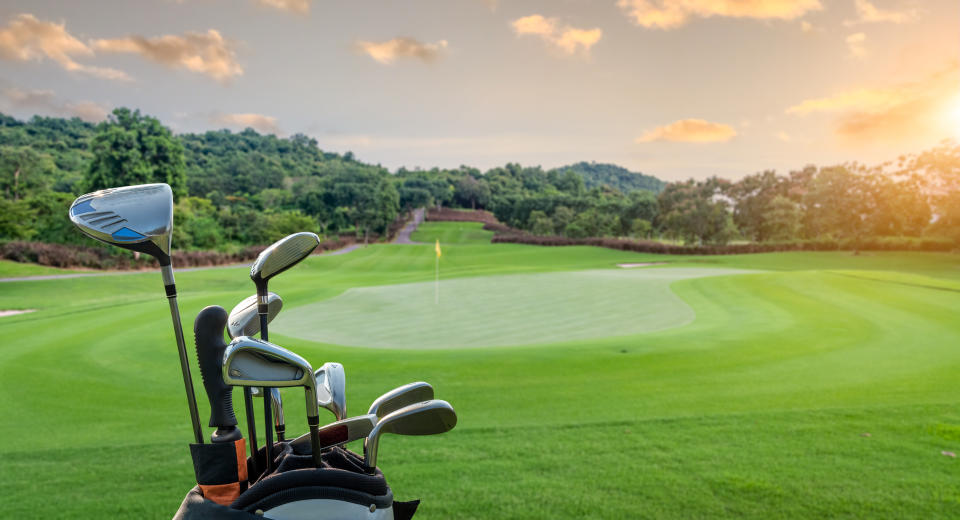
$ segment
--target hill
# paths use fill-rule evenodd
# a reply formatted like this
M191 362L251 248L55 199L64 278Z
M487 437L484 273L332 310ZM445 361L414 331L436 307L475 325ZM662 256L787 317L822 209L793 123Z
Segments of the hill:
M598 186L608 185L624 193L640 190L646 190L658 193L664 189L667 183L653 176L635 172L614 164L590 162L580 162L569 166L565 166L552 170L561 173L570 170L582 176L588 189Z

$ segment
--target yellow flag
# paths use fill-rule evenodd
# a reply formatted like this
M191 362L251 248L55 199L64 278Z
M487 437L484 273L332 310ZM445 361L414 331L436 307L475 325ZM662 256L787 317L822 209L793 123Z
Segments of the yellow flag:
M442 256L441 248L440 247L439 240L437 239L435 247L436 254L438 258Z

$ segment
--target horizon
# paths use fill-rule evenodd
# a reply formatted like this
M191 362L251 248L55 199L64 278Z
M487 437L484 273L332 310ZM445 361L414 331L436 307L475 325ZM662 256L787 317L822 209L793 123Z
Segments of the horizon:
M782 174L809 164L880 163L960 136L960 44L955 27L960 5L948 0L785 0L748 6L727 0L698 0L681 4L635 0L535 2L466 0L452 4L420 0L407 9L390 4L332 5L306 0L162 0L136 5L110 0L91 5L15 0L0 8L0 110L22 120L34 115L102 120L113 107L129 106L158 119L177 134L246 128L283 137L301 133L317 140L319 148L390 169L445 169L467 164L485 171L511 162L551 169L580 162L613 164L667 181L715 176L733 180L772 168Z

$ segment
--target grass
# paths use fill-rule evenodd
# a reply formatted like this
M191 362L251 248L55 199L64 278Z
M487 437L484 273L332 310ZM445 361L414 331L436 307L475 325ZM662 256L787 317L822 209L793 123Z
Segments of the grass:
M339 361L347 368L349 412L357 415L381 392L410 381L427 380L456 407L461 421L452 433L430 438L385 437L379 462L399 500L423 498L417 518L950 518L960 517L960 481L958 460L940 452L960 452L960 324L960 257L944 254L795 253L712 257L662 257L583 247L546 248L481 242L479 225L427 223L414 238L426 245L378 245L340 256L314 257L270 283L285 300L285 313L338 296L350 289L432 281L434 237L441 237L445 280L496 280L510 275L608 269L621 262L668 261L672 267L744 268L768 272L673 281L672 291L696 313L696 320L682 327L625 336L512 347L417 350L347 347L294 338L277 324L270 337L314 362ZM0 494L8 516L20 518L170 517L193 481L187 444L191 438L169 319L158 273L0 284L0 308L37 308L37 313L0 319L0 332L10 340L0 351L0 414ZM254 291L244 268L177 273L185 328L205 304L229 307ZM298 392L284 389L290 432L306 430ZM208 409L194 368L203 418ZM636 291L638 305L654 295ZM549 326L531 319L530 328Z
M52 275L73 273L78 271L49 267L33 264L21 263L8 260L0 260L0 278L25 277L29 276Z

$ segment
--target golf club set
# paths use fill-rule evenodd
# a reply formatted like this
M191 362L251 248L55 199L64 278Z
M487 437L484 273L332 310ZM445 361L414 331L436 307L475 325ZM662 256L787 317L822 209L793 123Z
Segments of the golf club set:
M429 435L447 432L457 424L456 412L448 402L434 399L433 386L421 381L395 388L375 400L364 415L347 417L344 367L330 361L315 370L306 359L287 349L268 341L268 325L283 307L282 298L267 289L270 279L304 260L321 243L316 233L294 233L272 244L256 258L249 273L257 292L236 305L229 315L219 306L208 306L198 314L194 326L197 359L211 410L209 426L216 428L208 443L204 443L180 318L171 255L174 198L167 184L150 184L102 190L78 197L68 210L71 221L93 239L155 257L159 263L171 313L195 441L190 447L198 486L189 491L174 519L234 518L238 519L267 518L296 520L355 519L411 519L420 501L396 502L377 463L380 437L386 433L405 435ZM286 424L281 388L303 387L309 432L287 441ZM232 400L233 387L243 388L247 433L246 440L238 428ZM263 398L265 447L257 448L254 398ZM346 443L363 439L363 457L345 448ZM320 407L333 413L334 422L320 426ZM224 341L225 330L231 341Z

